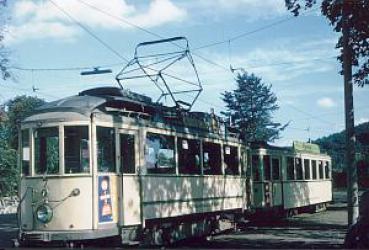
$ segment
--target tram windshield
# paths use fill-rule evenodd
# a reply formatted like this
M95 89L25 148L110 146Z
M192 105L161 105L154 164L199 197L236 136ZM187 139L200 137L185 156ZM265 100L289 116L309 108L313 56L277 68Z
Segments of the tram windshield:
M89 145L88 126L65 126L64 129L64 153L65 165L64 169L66 174L79 173L85 173L89 172Z
M59 174L59 134L58 127L51 127L47 128L37 128L34 135L35 139L35 173L40 175L47 174Z

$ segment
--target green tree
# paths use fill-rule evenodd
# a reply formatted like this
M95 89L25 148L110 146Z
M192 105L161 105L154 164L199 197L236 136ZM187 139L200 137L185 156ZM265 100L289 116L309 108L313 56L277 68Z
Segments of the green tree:
M225 91L222 95L222 99L226 105L227 111L222 113L226 118L231 120L245 142L259 141L268 142L279 138L279 133L288 125L281 126L281 124L272 122L272 113L279 109L276 96L271 89L272 86L264 83L261 78L258 77L253 74L249 74L243 70L242 73L237 74L236 78L237 88L232 91Z
M12 99L5 103L7 119L6 124L10 134L9 139L9 144L12 149L17 149L18 143L18 126L19 122L31 114L38 107L45 103L45 101L36 97L27 96L23 95L24 96L18 96Z
M45 103L43 100L36 97L22 96L18 96L11 100L10 100L0 107L0 197L10 195L14 195L17 187L19 172L17 165L18 130L18 122L32 113L35 108Z
M368 75L369 77L369 0L323 0L321 4L321 12L329 21L335 32L343 32L343 23L344 18L343 13L344 5L345 7L347 21L347 25L349 29L348 52L350 56L352 66L354 66L353 82L360 86L364 86L365 84L369 84ZM285 0L287 8L293 12L295 16L299 15L302 8L311 8L316 2L316 0ZM343 64L343 44L344 46L343 36L341 36L338 41L336 47L341 49L341 54L337 59Z

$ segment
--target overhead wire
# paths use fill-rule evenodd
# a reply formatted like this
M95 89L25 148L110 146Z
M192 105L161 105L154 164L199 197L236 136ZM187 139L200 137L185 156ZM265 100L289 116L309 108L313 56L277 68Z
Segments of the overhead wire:
M211 47L218 45L227 43L231 43L231 42L253 34L270 28L281 24L285 22L289 21L295 18L295 16L290 16L286 18L257 28L253 30L242 33L226 39L215 42L214 42L197 47L196 47L193 49L194 51ZM320 8L318 6L317 8L313 8L309 10L302 13L301 14L301 15L305 15L306 14L316 10Z
M260 27L254 30L237 35L225 40L212 43L195 48L192 50L198 50L214 46L228 42L234 41L244 37L264 30L288 21L294 18L292 16L285 19L280 20L276 22ZM97 36L91 31L54 2L53 0L49 0L56 7L66 15L84 30L120 58L127 62L130 61L124 57L105 42ZM121 21L127 24L143 31L159 38L164 38L163 36L141 27L126 20L120 17L113 15L90 4L89 4L82 0L77 0L81 3L99 12ZM228 72L229 69L211 60L196 53L192 53L196 56L208 63L223 69ZM333 123L326 121L307 112L301 110L289 104L290 107L299 112L309 116L322 122L333 124ZM305 14L312 11L314 11L317 9L312 9L309 11L305 12ZM211 103L200 100L198 100L209 104ZM286 63L278 63L278 65L282 65ZM174 77L170 75L166 74L168 77ZM180 45L174 44L178 46Z
M71 15L64 9L57 4L52 0L49 0L55 7L69 18L76 24L91 36L99 42L105 47L118 57L125 61L127 63L131 61L126 58L108 44L103 40L101 39L96 35L88 28L76 19ZM172 75L164 72L161 72L162 75L165 75L173 79L184 82L188 83L190 82L186 80ZM158 71L149 67L144 67L151 70Z

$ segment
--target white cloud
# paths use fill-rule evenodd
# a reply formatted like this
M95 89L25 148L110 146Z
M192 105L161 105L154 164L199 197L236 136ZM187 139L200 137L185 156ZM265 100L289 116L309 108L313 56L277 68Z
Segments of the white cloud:
M334 100L328 97L324 97L317 100L317 105L323 108L331 108L337 105L336 104L334 101L332 101Z
M82 0L86 3L116 18L111 17L88 7L79 1L73 0L53 0L58 6L79 22L91 28L99 28L115 30L118 29L129 29L134 28L117 19L120 18L145 28L163 25L167 23L183 21L187 14L185 10L180 8L169 0L152 0L148 6L142 6L138 7L128 3L124 0L111 0L107 1L95 0ZM55 38L68 38L75 37L81 31L73 21L60 10L51 1L30 1L22 0L15 3L13 9L13 24L8 28L11 32L11 37L8 37L6 42L20 42L28 39Z

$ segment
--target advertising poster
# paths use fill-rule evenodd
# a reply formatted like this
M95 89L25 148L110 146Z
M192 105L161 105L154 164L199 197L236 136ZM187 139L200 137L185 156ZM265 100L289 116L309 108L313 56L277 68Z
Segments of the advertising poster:
M113 222L113 212L112 203L111 188L110 177L108 176L99 176L98 179L98 205L99 213L98 211L99 219L99 223Z

